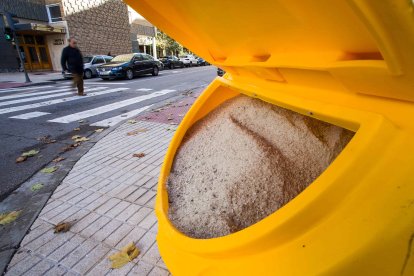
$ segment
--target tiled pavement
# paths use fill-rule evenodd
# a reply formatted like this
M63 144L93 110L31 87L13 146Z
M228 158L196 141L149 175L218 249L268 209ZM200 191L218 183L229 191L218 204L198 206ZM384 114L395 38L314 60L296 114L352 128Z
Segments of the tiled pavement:
M7 275L170 275L160 257L155 239L157 230L157 223L153 208L155 199L157 179L160 167L169 142L173 134L168 124L145 121L139 121L135 124L125 123L102 139L85 155L79 160L68 175L56 190L22 242L20 247L9 265ZM132 241L136 243L141 252L138 258L120 269L111 270L107 257ZM53 226L62 221L75 222L69 232L53 234ZM139 129L146 131L128 137L127 133ZM132 157L132 154L142 152L146 154L143 158Z

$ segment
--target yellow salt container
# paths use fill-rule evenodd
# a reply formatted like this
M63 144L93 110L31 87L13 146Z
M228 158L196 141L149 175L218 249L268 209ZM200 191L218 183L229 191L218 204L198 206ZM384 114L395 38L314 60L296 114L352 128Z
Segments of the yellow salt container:
M413 2L408 0L264 0L260 1L202 0L126 0L128 4L160 29L209 62L226 70L227 74L214 80L196 101L179 126L167 152L159 180L156 209L159 225L157 239L162 258L173 275L414 275L414 21ZM172 225L168 217L168 196L165 185L175 154L187 130L197 121L226 100L241 93L353 131L356 135L331 165L304 191L276 212L244 230L222 237L210 239L196 239L185 236Z

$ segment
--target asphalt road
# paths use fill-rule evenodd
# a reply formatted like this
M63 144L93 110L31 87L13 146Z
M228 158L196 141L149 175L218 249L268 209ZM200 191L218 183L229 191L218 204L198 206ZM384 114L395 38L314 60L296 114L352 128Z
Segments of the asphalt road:
M216 68L212 66L205 66L161 71L157 77L149 75L138 77L132 80L120 80L106 81L96 78L85 81L86 97L75 96L71 90L70 81L60 81L53 85L41 86L35 86L28 88L0 89L0 199L5 197L36 172L47 164L59 154L63 148L72 143L71 136L76 135L86 136L91 134L95 129L109 127L130 117L132 118L139 113L161 104L189 90L208 85L216 76ZM32 149L40 150L39 154L26 160L25 162L16 164L15 160L21 153ZM47 144L48 139L57 141ZM80 126L81 131L73 131Z

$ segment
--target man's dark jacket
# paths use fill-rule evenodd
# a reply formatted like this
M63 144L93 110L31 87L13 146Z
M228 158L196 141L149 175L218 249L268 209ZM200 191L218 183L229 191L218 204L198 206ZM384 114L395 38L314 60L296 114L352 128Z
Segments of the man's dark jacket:
M63 49L62 53L61 60L62 69L66 71L66 70L72 73L81 74L83 74L84 70L83 59L82 55L79 49L68 46Z

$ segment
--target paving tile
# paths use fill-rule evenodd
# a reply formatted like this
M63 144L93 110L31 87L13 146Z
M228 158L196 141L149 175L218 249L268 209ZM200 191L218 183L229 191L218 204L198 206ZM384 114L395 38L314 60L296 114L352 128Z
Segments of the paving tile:
M42 259L36 256L32 256L29 258L25 259L9 269L6 275L21 275L33 267L42 260Z
M80 232L82 236L89 238L90 237L100 230L111 221L111 219L103 216L100 216L95 222L91 224Z
M154 267L152 271L147 275L150 276L165 276L169 275L169 272L166 270L158 267Z
M143 256L142 259L147 262L155 265L157 264L161 257L159 251L157 243L155 242Z
M109 222L105 225L98 231L92 236L92 238L98 241L102 241L104 240L117 229L119 228L122 223L120 221L114 220L109 220Z
M157 221L157 219L154 212L151 212L148 216L143 219L138 225L139 226L142 228L149 230Z
M119 250L130 243L133 242L136 244L145 234L146 232L145 230L138 227L136 227L132 229L132 231L127 234L115 247L115 248ZM141 252L140 254L142 254ZM140 249L141 251L141 248Z
M108 236L104 241L107 244L112 247L114 247L132 231L133 227L126 224L122 224L119 228Z
M138 223L142 221L145 217L153 211L152 209L145 207L143 207L139 210L133 215L128 219L128 223L130 223L133 225L138 225Z
M97 219L101 217L101 216L93 212L91 212L78 221L71 227L71 231L74 232L78 233L87 227L93 224Z
M100 244L96 247L88 254L77 263L72 269L76 272L82 274L84 274L90 269L99 261L100 261L103 256L110 250L109 248Z
M65 266L69 268L73 267L74 266L79 262L96 247L98 243L96 241L90 240L85 240L81 245L74 250L61 261L60 263Z
M64 275L67 271L62 265L58 264L57 264L44 274L44 276L59 276Z
M56 262L58 262L68 255L80 245L85 241L85 239L77 235L75 236L60 247L51 254L48 258Z
M140 206L135 204L131 204L129 203L128 207L122 211L122 212L115 216L115 219L125 222L126 221L142 207Z
M56 264L46 259L45 259L38 263L30 269L25 273L22 275L28 276L39 275L43 275L55 265Z
M69 232L65 232L67 233L61 233L55 234L55 237L40 247L34 253L39 254L45 257L52 253L53 252L58 248L67 242L72 238L74 234Z
M151 190L147 190L147 192L136 200L135 202L136 204L140 204L142 205L146 203L154 197L155 197L156 193L155 192Z
M130 272L131 275L140 275L145 276L149 274L154 267L154 266L145 262L141 261L139 261L132 269Z

